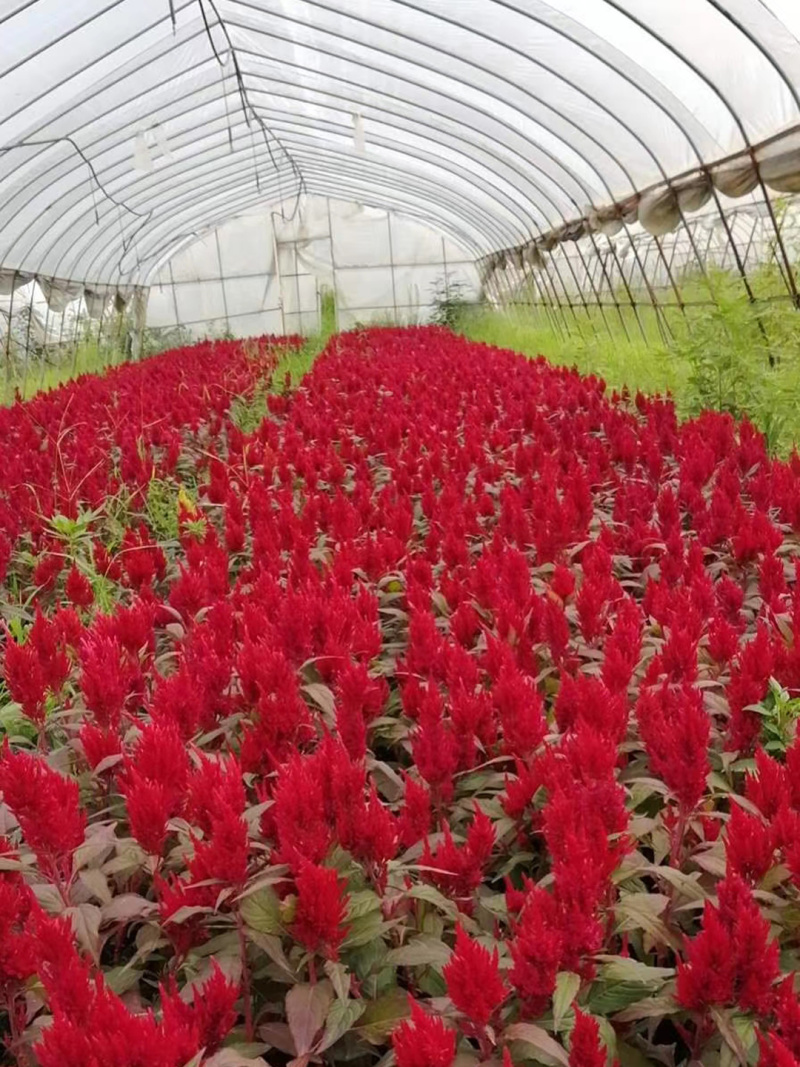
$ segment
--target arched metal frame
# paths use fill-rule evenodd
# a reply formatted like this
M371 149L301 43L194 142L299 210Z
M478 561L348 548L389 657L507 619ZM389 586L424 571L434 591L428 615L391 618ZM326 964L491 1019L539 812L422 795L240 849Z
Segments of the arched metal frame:
M719 78L642 15L635 0L591 0L646 36L656 53L676 60L731 120L741 143L725 143L640 59L580 20L580 3L561 11L559 0L485 0L478 14L494 13L497 31L444 0L179 0L147 8L112 47L104 47L101 35L80 74L143 41L136 72L147 77L177 51L195 49L198 58L177 71L193 87L164 102L173 75L150 81L141 107L130 63L98 80L100 106L86 114L90 88L71 95L75 72L32 93L0 121L0 266L90 283L145 284L157 266L194 236L251 207L318 192L416 216L453 237L479 257L516 247L650 186L711 165L744 149L754 157L757 145ZM758 1L686 0L704 19L709 11L735 30L744 54L757 54L786 90L794 108L785 125L800 120L800 42ZM548 263L542 285L554 305L600 306L617 273L635 310L637 304L613 242L601 247L590 229L587 247ZM128 14L136 0L86 1L85 13L51 41L44 30L38 47L0 68L0 83L62 42L78 43L109 14ZM150 174L133 173L123 151L135 131L156 122L178 127L171 144L177 161ZM689 154L681 170L649 125L630 120L631 106L617 106L590 91L595 63L673 135ZM588 60L587 72L577 71L526 41L503 34L504 11ZM759 173L760 194L772 224L782 272L793 300L800 306L796 278L768 190ZM737 271L752 300L746 264L719 194L711 191ZM0 0L0 27L33 14L46 25L42 9L56 0L32 0L12 8ZM358 111L371 126L367 154L359 155L340 116ZM3 126L26 117L61 93L65 102L34 119L16 141L3 142ZM649 247L682 308L671 256L657 237ZM626 224L624 230L635 264L657 309L639 239ZM783 34L795 44L790 63L767 45L768 34ZM701 273L706 257L684 216L688 244ZM454 32L482 45L470 55L449 42ZM37 209L58 189L58 221ZM303 56L316 56L314 79L304 78ZM101 95L119 89L123 94L104 109ZM198 160L190 152L202 130L204 147ZM615 137L607 138L592 125L598 116ZM325 117L308 117L306 108L329 109ZM14 218L35 220L15 234ZM508 57L508 66L490 62L499 53Z

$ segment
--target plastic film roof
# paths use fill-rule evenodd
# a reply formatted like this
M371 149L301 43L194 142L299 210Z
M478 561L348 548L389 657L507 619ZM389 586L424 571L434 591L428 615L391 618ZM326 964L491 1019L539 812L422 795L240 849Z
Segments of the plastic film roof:
M58 278L110 284L143 284L182 245L255 204L296 203L306 194L336 197L412 215L448 234L477 256L525 242L638 191L757 147L800 124L800 3L792 0L229 0L0 0L0 267Z

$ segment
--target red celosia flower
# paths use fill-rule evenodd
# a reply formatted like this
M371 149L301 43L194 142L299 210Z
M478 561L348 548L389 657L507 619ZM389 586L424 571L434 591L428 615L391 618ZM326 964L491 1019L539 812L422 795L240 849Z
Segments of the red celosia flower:
M217 881L227 886L241 887L247 879L249 854L250 850L247 825L242 813L227 805L223 805L211 816L211 830L207 838L202 840L195 838L195 851L187 866L194 880L200 882L208 880Z
M498 952L496 948L491 953L483 946L472 940L459 923L456 929L456 944L454 954L443 970L449 996L456 1008L478 1027L486 1026L507 995L507 988L500 974Z
M769 756L760 746L755 753L756 773L748 773L745 783L745 796L759 808L765 818L772 820L783 804L789 802L791 796L788 777L785 767Z
M94 602L94 593L89 579L78 570L77 566L73 565L68 574L65 585L65 592L68 600L76 607L88 607Z
M190 949L208 940L209 932L203 925L203 915L196 912L176 923L170 920L184 908L198 908L209 907L214 904L218 891L215 887L195 886L173 877L166 880L155 874L154 885L158 900L158 914L163 929L179 956L185 956Z
M599 1025L596 1019L576 1008L575 1013L575 1024L570 1035L569 1067L606 1067L607 1059L607 1052L600 1040Z
M282 859L293 866L299 866L305 860L318 864L327 854L333 841L333 829L325 811L324 782L315 761L296 756L280 771L274 793L274 804L271 812L281 846Z
M380 800L373 785L369 798L363 809L363 817L356 833L350 835L349 848L355 858L367 865L374 880L381 888L385 888L386 865L397 854L398 830L397 821L390 811Z
M138 590L151 584L156 578L163 580L166 568L166 560L162 551L149 537L144 526L140 525L137 531L127 530L123 538L119 559L131 586Z
M240 994L240 986L226 977L216 961L212 960L212 975L200 986L195 986L191 1005L181 998L173 979L167 988L162 990L162 1009L164 1030L177 1032L183 1029L196 1034L199 1046L204 1049L204 1055L209 1056L216 1052L235 1024L237 1017L235 1006Z
M11 696L21 707L24 715L39 725L43 724L45 711L46 681L36 649L31 642L19 646L7 632L3 668L3 674Z
M54 587L57 578L64 566L64 558L51 552L43 555L38 559L32 575L33 585L40 587L42 591L49 591Z
M167 835L167 822L173 813L172 798L168 789L163 783L146 779L134 769L127 773L124 787L130 832L146 852L153 855L161 856Z
M408 848L415 844L429 833L431 821L431 799L429 791L406 774L404 801L400 814L398 829L401 841Z
M702 692L687 684L676 690L666 683L658 689L645 691L641 694L636 709L637 717L653 773L662 778L685 810L693 811L705 791L709 767L707 749L710 732L710 718L703 705Z
M501 673L492 690L492 699L498 711L502 725L505 752L523 758L532 754L544 738L547 728L543 713L543 700L535 685L528 682L522 673L509 664Z
M514 964L509 974L509 981L520 997L527 1013L535 1017L544 1012L555 989L557 975L560 968L564 949L564 940L558 906L553 896L542 888L528 888L527 892L520 895L521 899L515 902L523 908L520 921L514 928L514 936L509 945Z
M322 867L315 864L304 863L296 877L297 897L296 913L290 929L293 936L311 952L318 953L334 960L338 958L338 950L347 933L344 921L346 915L348 896L344 891L344 883L335 869Z
M43 1067L85 1067L89 1064L113 1064L117 1067L140 1067L143 1062L160 1067L181 1067L199 1053L202 1048L199 1027L177 1019L157 1022L152 1012L131 1013L119 998L108 990L98 978L91 992L91 999L85 1016L79 1018L61 1010L53 1012L53 1021L34 1048L38 1063Z
M759 1030L757 1034L760 1053L758 1063L760 1067L797 1067L799 1061L790 1048L776 1035L768 1035Z
M692 1010L701 1010L713 1005L731 1006L737 1005L743 1010L766 1014L774 1001L772 984L779 972L778 960L779 942L770 939L769 923L762 915L752 893L738 875L732 874L719 884L719 905L706 904L703 916L703 931L686 944L686 962L678 963L677 998L681 1005Z
M144 728L133 755L127 759L122 785L132 834L147 853L161 855L167 835L167 821L180 812L186 787L188 766L186 753L180 735L172 724L155 723Z
M122 574L122 567L118 560L113 560L105 546L101 542L97 541L93 545L92 554L95 567L97 573L113 582L118 582Z
M0 791L5 802L17 819L26 841L36 854L40 866L47 875L63 883L71 878L71 861L74 850L83 842L86 817L80 806L78 783L51 769L42 757L22 752L10 752L7 742L0 758Z
M425 839L422 860L425 876L458 901L463 910L470 912L472 905L472 895L483 879L484 871L489 861L495 841L495 829L490 819L476 807L476 813L463 846L459 848L454 842L449 824L444 824L444 839L432 852L429 841Z
M765 695L774 667L774 656L766 625L760 622L755 637L742 648L731 669L731 679L727 689L727 695L731 713L729 729L729 744L731 748L749 752L758 737L761 727L761 717L755 712L748 710L749 706L759 703Z
M93 714L97 725L105 729L118 726L130 687L130 673L122 663L122 648L115 639L95 632L89 632L81 647L81 670L80 683L86 705Z
M759 882L774 864L775 836L773 829L760 818L747 813L737 804L733 804L726 834L726 850L727 870L740 876L743 880L752 884Z
M198 765L194 767L185 788L181 785L184 803L184 817L207 836L212 834L214 816L224 808L243 813L247 803L240 764L232 757L213 759L203 755Z
M625 734L628 722L628 706L626 697L621 693L611 694L601 679L581 674L576 677L568 675L563 677L555 707L556 719L561 732L576 728L580 722L619 743Z
M11 543L4 533L0 532L0 583L4 582L7 576L8 570L12 555L12 547Z
M551 581L551 587L557 596L562 600L566 600L572 593L575 587L575 578L574 574L568 567L561 563L555 566Z
M60 691L70 672L71 666L65 647L75 635L74 622L76 621L72 609L59 609L52 619L47 619L37 606L34 622L28 633L28 644L35 650L47 688L56 694ZM80 629L80 621L78 620L78 633Z
M9 995L35 973L37 961L34 942L29 929L31 915L37 906L33 894L20 875L0 878L0 994L8 1001ZM7 859L12 858L6 850L6 843L0 839L0 855Z
M455 1058L456 1040L456 1033L447 1027L442 1020L426 1013L414 999L409 997L411 1012L411 1020L402 1023L393 1031L392 1038L397 1067L451 1067Z
M453 795L453 777L458 765L458 745L451 726L443 717L441 699L434 689L429 689L424 696L419 718L419 725L412 738L412 754L419 773L431 788L432 794L443 802L448 802Z
M90 767L94 772L101 762L112 757L122 755L122 746L119 734L115 731L106 731L90 723L85 723L81 728L78 736Z
M779 984L775 1006L775 1014L776 1028L781 1040L791 1051L795 1058L800 1058L800 1005L794 987L794 974L790 974Z
M166 678L159 678L155 686L150 707L150 713L154 721L167 723L179 729L182 737L188 741L197 731L198 717L203 701L202 691L184 662L175 673Z

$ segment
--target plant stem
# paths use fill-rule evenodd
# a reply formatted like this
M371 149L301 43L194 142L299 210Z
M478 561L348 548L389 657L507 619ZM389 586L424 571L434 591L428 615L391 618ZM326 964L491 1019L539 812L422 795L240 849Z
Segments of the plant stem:
M247 945L243 919L237 910L236 915L236 921L239 943L242 968L242 990L244 1010L246 1038L248 1042L253 1042L255 1036L249 967L247 957Z
M683 839L686 829L689 817L691 813L687 811L683 804L680 803L677 823L673 831L670 855L670 866L680 869L683 853Z

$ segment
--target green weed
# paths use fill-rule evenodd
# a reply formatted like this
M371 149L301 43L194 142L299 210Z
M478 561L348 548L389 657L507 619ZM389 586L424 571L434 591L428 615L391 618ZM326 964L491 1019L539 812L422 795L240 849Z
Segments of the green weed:
M455 329L470 339L515 350L532 357L541 354L553 363L575 367L583 373L601 375L611 388L672 395L680 417L690 417L708 408L748 417L762 430L772 451L786 455L800 439L800 415L797 404L800 387L800 318L786 295L780 274L774 266L755 271L750 280L757 299L752 303L737 276L724 271L711 272L706 278L688 278L680 291L684 305L626 307L620 294L619 308L558 309L542 305L518 305L502 311L474 305L461 311Z

